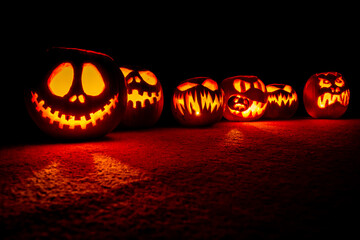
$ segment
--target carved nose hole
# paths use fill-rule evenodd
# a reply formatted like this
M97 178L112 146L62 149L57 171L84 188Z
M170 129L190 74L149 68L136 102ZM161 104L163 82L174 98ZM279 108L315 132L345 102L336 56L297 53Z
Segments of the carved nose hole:
M69 101L72 102L74 102L78 99L80 103L85 103L85 98L82 94L78 96L74 95L71 97L70 97Z
M85 99L83 95L79 95L79 97L78 98L81 103L84 103L85 101Z
M140 78L136 76L135 79L136 82L139 83L141 82L141 79Z
M76 95L72 95L74 96L70 97L69 101L72 102L76 101L77 97Z

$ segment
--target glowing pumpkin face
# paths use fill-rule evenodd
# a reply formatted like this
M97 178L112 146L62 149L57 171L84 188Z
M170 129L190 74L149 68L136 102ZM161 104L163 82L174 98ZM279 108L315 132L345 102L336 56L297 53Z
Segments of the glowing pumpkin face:
M123 73L125 77L125 82L127 89L127 94L128 98L127 102L127 106L124 118L122 124L128 127L147 127L152 125L156 123L159 119L161 115L163 109L164 101L163 91L160 82L154 74L150 71L142 69L136 70L129 69L129 68L122 67L120 68Z
M119 122L125 110L126 92L122 74L110 57L104 54L79 49L61 48L51 48L48 53L46 72L48 72L45 80L30 87L30 90L26 93L25 100L29 114L38 126L45 132L53 136L63 138L88 138L101 136L111 131Z
M327 72L315 74L309 78L304 88L303 97L305 108L309 115L315 118L338 118L342 116L346 111L348 107L349 103L350 95L350 91L345 80L341 74L336 72Z
M175 89L172 100L172 112L175 119L180 123L184 125L191 126L209 125L221 120L223 112L223 94L217 83L212 79L205 77L196 77L184 81Z
M265 118L276 119L284 119L291 118L295 113L298 107L298 97L295 91L291 86L283 84L271 84L266 86L267 91L268 95L268 104L264 116Z
M222 80L221 87L225 93L224 98L224 116L227 120L234 121L251 121L259 119L264 113L267 105L267 100L266 89L264 83L260 79L255 76L235 76Z

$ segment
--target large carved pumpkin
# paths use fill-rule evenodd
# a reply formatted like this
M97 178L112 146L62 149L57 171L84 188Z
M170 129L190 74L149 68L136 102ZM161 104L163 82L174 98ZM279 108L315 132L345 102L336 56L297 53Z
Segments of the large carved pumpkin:
M124 118L121 123L125 126L130 127L147 127L155 124L159 119L161 115L163 108L164 103L164 99L162 87L160 82L154 74L150 71L145 69L133 68L132 69L124 67L120 68L123 73L125 77L125 82L127 89L128 100L127 101L127 106Z
M266 86L268 97L268 104L263 118L276 119L287 119L292 117L295 113L298 107L298 98L297 94L293 88L289 85L283 84L270 84Z
M309 115L314 118L338 118L342 116L346 111L348 107L349 103L350 95L350 91L348 86L345 80L341 74L336 72L325 72L323 73L318 73L311 76L308 80L305 86L303 93L303 97L305 108Z
M40 129L52 136L62 138L89 138L102 136L111 131L119 122L125 110L126 98L126 90L122 73L110 57L104 54L86 50L69 48L53 48L48 50L45 69L46 74L45 78L33 82L25 94L25 101L29 114Z
M227 120L234 121L253 121L258 119L263 116L267 105L267 98L266 89L264 84L257 76L253 76L239 75L241 76L236 76L225 79L221 82L221 87L224 92L224 116Z
M197 77L195 78L187 79L179 84L174 92L172 100L172 112L175 119L183 125L190 126L198 126L209 125L221 120L223 112L223 94L217 83L212 79L205 77Z

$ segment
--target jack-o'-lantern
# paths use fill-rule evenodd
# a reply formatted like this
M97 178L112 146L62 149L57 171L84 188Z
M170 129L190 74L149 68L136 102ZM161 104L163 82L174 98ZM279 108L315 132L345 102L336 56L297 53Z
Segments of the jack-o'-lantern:
M172 112L174 117L180 124L188 126L203 126L212 124L221 120L223 112L223 94L216 81L206 77L197 77L188 79L180 83L175 89L172 100Z
M350 95L350 91L348 86L345 80L341 74L336 72L326 72L322 73L318 73L311 76L308 80L304 88L303 97L305 108L309 115L314 118L338 118L342 116L346 111L348 107L349 103Z
M241 75L227 78L222 81L221 87L224 92L224 116L227 120L234 121L251 121L256 120L263 116L267 105L267 94L265 86L263 82L256 76Z
M128 95L126 111L124 118L121 123L123 125L129 127L147 127L152 125L156 123L159 119L161 115L163 109L164 101L163 91L160 82L157 78L152 72L148 70L135 68L135 69L126 68L125 66L120 68L123 73L125 77L125 82L127 89L127 97Z
M77 139L90 138L102 136L114 129L121 119L125 110L126 97L126 90L122 73L116 65L111 57L104 54L87 50L68 48L52 48L47 51L46 61L43 72L46 73L45 79L38 79L30 84L29 88L25 93L25 102L29 113L31 117L40 129L52 136L62 138Z
M278 119L287 119L292 117L295 113L298 107L298 98L297 94L293 88L289 85L283 84L271 84L266 86L267 93L268 97L268 104L263 118Z

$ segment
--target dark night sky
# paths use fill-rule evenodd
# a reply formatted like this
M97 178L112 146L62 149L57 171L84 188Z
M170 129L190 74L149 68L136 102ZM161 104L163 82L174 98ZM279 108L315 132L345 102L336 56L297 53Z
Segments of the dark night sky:
M306 80L314 73L328 71L339 71L350 84L351 93L350 106L344 117L359 117L358 106L360 93L356 88L359 75L358 70L359 38L354 26L358 21L350 6L329 5L317 7L313 5L291 6L228 6L200 6L184 5L178 6L142 6L125 6L121 9L117 6L91 6L87 9L67 7L48 8L49 11L43 10L29 14L17 26L11 25L3 46L9 64L6 68L12 77L2 102L8 102L9 95L16 96L12 98L12 105L4 104L5 109L12 117L4 121L9 125L18 117L24 119L25 128L33 126L24 109L22 97L23 83L41 75L38 58L50 46L61 46L87 49L102 52L112 56L119 65L135 65L150 69L157 75L163 85L165 96L165 106L161 120L162 124L173 121L170 111L170 97L173 90L179 82L187 78L199 76L208 76L220 83L224 78L242 74L257 75L265 84L276 83L287 83L293 85L301 98ZM307 116L301 102L296 116Z

